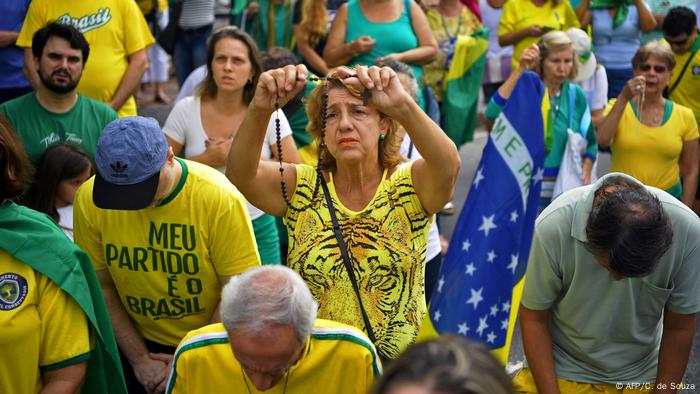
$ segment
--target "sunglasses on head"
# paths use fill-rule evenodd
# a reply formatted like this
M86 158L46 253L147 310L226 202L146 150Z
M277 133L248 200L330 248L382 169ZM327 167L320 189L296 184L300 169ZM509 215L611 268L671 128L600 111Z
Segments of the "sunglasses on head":
M647 72L651 70L652 68L652 65L647 64L643 63L645 64L638 64L637 69L643 72ZM656 73L663 73L667 71L668 69L666 66L656 65L653 68Z

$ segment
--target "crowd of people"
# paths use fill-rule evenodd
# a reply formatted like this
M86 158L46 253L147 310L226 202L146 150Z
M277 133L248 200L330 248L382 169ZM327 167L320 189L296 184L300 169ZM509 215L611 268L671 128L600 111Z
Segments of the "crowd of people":
M0 392L181 393L231 391L235 392L422 393L614 393L622 383L633 393L674 392L681 386L700 309L700 43L696 5L693 1L595 0L234 0L227 25L215 28L215 0L100 0L71 2L24 0L0 3L0 323L9 330L2 340ZM447 242L440 233L439 217L453 212L452 199L461 166L459 146L470 139L455 127L446 103L470 83L448 83L472 67L479 72L488 131L513 101L511 95L526 74L543 85L544 158L539 210L520 309L526 365L511 377L473 333L415 343L438 279ZM143 84L154 84L154 102L174 104L164 124L138 115L135 97ZM465 46L481 40L485 50L471 62L464 62ZM611 173L598 178L599 152L611 153ZM172 65L180 91L176 99L165 92ZM573 140L581 148L573 166L564 163ZM573 176L580 187L561 182Z

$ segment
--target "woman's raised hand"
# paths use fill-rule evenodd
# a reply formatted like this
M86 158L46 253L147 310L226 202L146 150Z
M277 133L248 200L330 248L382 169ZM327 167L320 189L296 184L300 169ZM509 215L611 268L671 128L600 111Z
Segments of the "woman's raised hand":
M520 57L520 68L524 71L531 70L536 66L539 61L539 57L540 53L538 44L533 44L527 48L523 51Z
M646 80L644 76L640 75L636 76L628 81L622 91L622 95L629 100L633 99L634 95L640 95L644 93L646 86Z
M354 88L360 92L369 91L369 102L373 104L378 110L386 114L390 115L397 110L404 104L413 102L412 98L405 90L401 84L395 72L390 67L364 66L356 66L355 72L345 67L339 67L337 71L340 78L344 79L344 84Z
M261 74L259 78L254 97L251 104L255 109L266 111L274 111L276 102L281 108L299 92L304 88L307 81L308 72L306 66L301 65L288 65L282 68L269 70Z

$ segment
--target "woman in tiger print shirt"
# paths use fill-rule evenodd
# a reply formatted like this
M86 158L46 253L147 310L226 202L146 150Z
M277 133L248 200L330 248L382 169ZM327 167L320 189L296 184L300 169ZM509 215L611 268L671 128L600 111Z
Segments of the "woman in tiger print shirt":
M353 325L366 330L358 301L343 261L324 194L317 180L327 184L365 310L375 335L377 349L387 358L395 358L414 340L426 310L423 284L427 234L432 215L440 210L451 197L460 167L460 160L456 147L419 107L402 87L394 70L376 67L338 68L318 85L308 98L307 111L310 122L307 129L321 144L320 169L304 165L281 164L261 161L254 153L263 142L266 122L277 106L281 107L304 87L309 71L302 65L267 71L261 75L252 101L229 153L227 175L252 204L270 214L284 216L289 235L288 266L298 271L307 283L320 306L318 317ZM401 138L397 131L404 127L424 159L404 164L398 152Z

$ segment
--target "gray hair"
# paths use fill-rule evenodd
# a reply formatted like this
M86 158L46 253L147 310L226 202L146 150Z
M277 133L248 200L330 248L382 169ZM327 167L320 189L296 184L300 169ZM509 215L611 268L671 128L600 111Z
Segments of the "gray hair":
M540 68L542 69L545 59L552 53L571 48L573 49L573 43L569 35L562 31L555 30L546 33L539 38L538 43L540 54ZM575 80L578 74L578 65L576 61L573 61L571 71L567 79L571 80ZM576 56L575 51L573 51L574 59ZM542 70L542 77L544 77Z
M651 57L654 57L664 62L668 68L669 73L673 70L676 65L676 60L673 52L669 47L655 40L649 42L638 49L631 61L633 68L635 69Z
M250 332L263 334L271 325L292 325L300 341L304 341L310 336L311 330L316 319L318 304L313 298L307 286L298 273L284 266L268 266L254 268L232 278L222 291L220 315L223 324L228 332L241 328Z
M419 87L414 73L410 66L403 62L396 60L388 59L381 62L380 66L387 67L391 69L398 74L399 73L407 75L409 79L409 86L411 90L409 93L416 101L418 96L419 91Z

